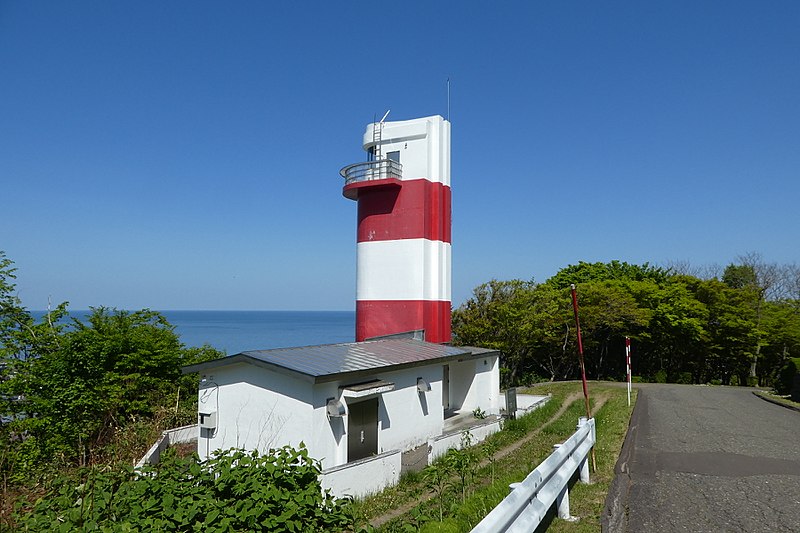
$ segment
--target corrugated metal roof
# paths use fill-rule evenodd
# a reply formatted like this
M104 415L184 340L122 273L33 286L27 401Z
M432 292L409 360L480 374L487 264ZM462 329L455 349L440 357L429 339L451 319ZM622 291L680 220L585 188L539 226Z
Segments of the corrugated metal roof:
M261 363L310 377L315 381L323 381L326 376L384 370L400 366L414 366L432 361L493 352L493 350L467 347L458 347L429 343L412 339L383 339L356 343L349 343L249 351L229 357L186 367L185 372L196 372L224 365L242 362Z

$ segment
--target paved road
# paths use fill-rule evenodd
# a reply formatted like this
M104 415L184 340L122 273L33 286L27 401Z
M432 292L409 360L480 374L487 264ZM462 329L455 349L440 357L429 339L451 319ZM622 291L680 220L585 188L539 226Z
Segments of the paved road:
M800 532L800 413L761 400L744 388L688 386L680 385L648 385L641 387L626 442L617 465L617 474L607 500L603 529L609 532Z

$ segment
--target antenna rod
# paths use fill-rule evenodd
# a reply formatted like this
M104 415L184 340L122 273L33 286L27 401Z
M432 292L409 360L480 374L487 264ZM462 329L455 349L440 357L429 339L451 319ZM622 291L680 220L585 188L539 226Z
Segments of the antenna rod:
M380 121L380 124L383 124L385 120L390 112L390 110L387 110L387 111L384 115Z
M447 117L448 123L450 120L450 79L448 76L447 81Z

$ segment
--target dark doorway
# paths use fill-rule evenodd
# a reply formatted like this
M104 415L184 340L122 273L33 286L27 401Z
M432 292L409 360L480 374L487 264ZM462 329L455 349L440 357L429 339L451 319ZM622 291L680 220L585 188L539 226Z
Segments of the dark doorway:
M450 410L450 369L449 365L444 365L443 368L442 395L442 406L445 411Z
M354 403L348 404L348 462L368 457L377 453L378 419L378 397Z

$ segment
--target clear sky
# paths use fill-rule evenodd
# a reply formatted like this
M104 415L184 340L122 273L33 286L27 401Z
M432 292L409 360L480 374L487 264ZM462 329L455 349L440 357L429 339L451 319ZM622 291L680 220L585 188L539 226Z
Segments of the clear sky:
M453 304L462 304L475 286L492 278L545 280L560 268L579 261L727 263L749 250L778 263L800 262L800 1L742 2L227 2L141 1L0 1L0 248L17 264L19 296L30 310L66 300L74 310L101 305L132 309L353 309L355 288L355 203L341 197L340 167L365 159L360 144L365 125L391 108L390 121L447 113L446 79L451 78L453 229Z

